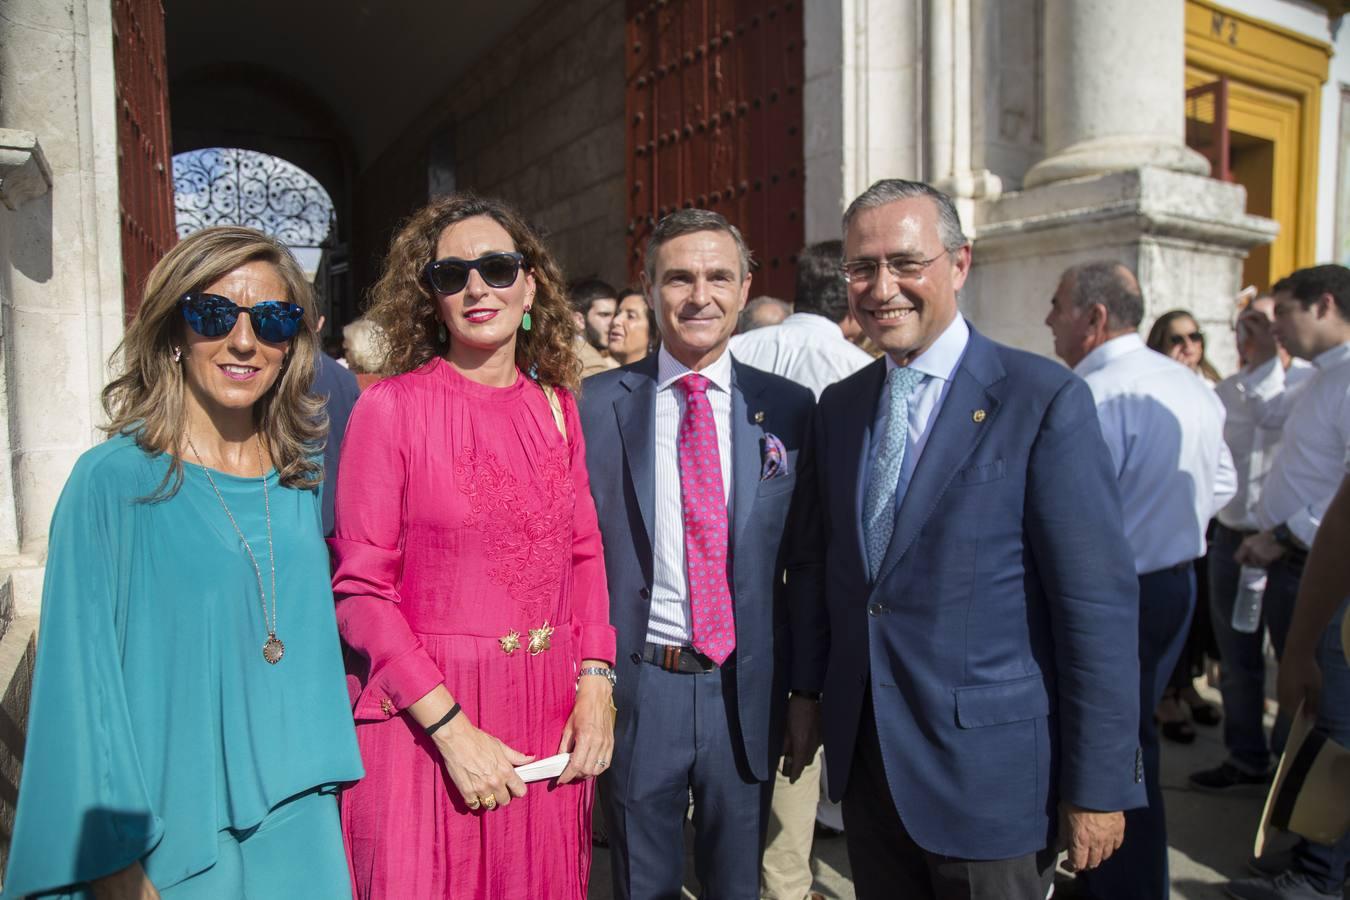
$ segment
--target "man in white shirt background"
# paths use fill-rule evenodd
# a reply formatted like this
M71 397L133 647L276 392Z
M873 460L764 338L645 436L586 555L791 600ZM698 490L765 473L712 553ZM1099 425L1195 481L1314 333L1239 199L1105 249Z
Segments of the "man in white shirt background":
M735 357L744 363L788 378L811 389L818 398L823 389L873 362L871 356L851 342L851 337L861 331L849 312L847 286L842 273L843 250L841 241L835 240L809 245L798 257L793 313L780 324L756 329L731 337L730 348Z
M1294 358L1276 339L1273 330L1275 302L1269 294L1252 301L1236 324L1238 357L1242 368L1215 387L1227 413L1223 436L1234 458L1238 484L1236 496L1216 515L1217 523L1208 558L1211 618L1222 661L1220 686L1225 714L1223 740L1229 757L1218 766L1191 774L1190 784L1205 790L1223 790L1237 786L1268 783L1271 773L1273 755L1262 725L1265 695L1264 631L1269 629L1273 646L1281 654L1292 611L1286 607L1263 608L1253 631L1238 631L1234 626L1234 606L1239 590L1240 568L1235 556L1242 540L1258 531L1258 513L1263 486L1280 440L1287 403L1252 402L1257 396L1272 400L1292 394L1314 371L1308 363ZM1262 570L1248 568L1249 576Z
M1169 893L1165 820L1159 776L1159 744L1153 715L1185 640L1196 600L1193 561L1205 554L1205 533L1210 517L1236 493L1236 477L1222 433L1225 410L1213 392L1182 365L1148 348L1136 333L1145 309L1136 278L1126 266L1110 261L1083 264L1064 272L1045 323L1052 329L1056 353L1087 382L1096 404L1102 432L1115 464L1126 533L1134 557L1139 586L1140 735L1149 807L1127 811L1124 843L1114 856L1079 877L1094 897L1139 900L1165 900Z
M731 337L730 352L741 362L785 377L812 390L818 399L823 389L872 363L872 357L849 341L846 329L860 330L849 310L847 284L843 276L843 241L835 240L809 245L798 255L793 314L781 323ZM834 821L824 822L829 829L842 830L842 820L838 806L821 795L822 753L818 753L794 783L779 770L774 789L766 848L762 868L761 900L814 900L822 895L810 891L813 879L810 858L818 807Z
M1241 564L1267 567L1268 577L1262 605L1273 615L1281 609L1287 621L1294 604L1307 553L1340 482L1350 441L1350 270L1334 264L1301 269L1274 285L1275 313L1274 334L1292 355L1311 361L1315 371L1288 401L1281 443L1264 484L1257 512L1258 532L1243 541L1236 557ZM1350 855L1350 836L1331 847L1302 840L1294 847L1291 867L1271 880L1250 879L1229 883L1228 893L1243 900L1313 900L1340 897ZM1342 744L1350 743L1350 675L1341 656L1337 671L1326 671L1316 728ZM1255 391L1249 402L1260 410L1292 394ZM1293 715L1294 711L1281 709L1282 718Z

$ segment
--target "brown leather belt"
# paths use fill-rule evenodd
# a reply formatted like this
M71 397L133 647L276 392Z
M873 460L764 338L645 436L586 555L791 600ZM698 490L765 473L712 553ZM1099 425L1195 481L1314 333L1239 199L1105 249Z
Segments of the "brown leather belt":
M644 645L643 657L644 661L673 673L692 674L705 674L713 671L718 667L711 659L692 648L672 645L661 645L648 642Z

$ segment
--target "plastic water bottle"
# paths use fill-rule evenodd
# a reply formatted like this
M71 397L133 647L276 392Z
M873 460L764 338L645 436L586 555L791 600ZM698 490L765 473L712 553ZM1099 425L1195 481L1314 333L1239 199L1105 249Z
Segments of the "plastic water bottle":
M1245 633L1255 633L1260 627L1263 596L1267 583L1267 571L1263 568L1243 565L1239 573L1237 591L1231 619L1231 626L1234 631Z

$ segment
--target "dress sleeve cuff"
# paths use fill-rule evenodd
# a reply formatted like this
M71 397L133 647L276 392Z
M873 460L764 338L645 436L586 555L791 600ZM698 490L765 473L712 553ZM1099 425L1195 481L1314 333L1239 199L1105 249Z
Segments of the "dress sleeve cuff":
M1314 516L1308 507L1303 507L1291 516L1285 523L1289 530L1305 547L1310 548L1315 538L1321 519Z
M581 625L579 648L580 659L589 659L604 660L612 665L615 661L616 651L616 634L613 626L606 624L587 623Z
M1268 400L1282 392L1285 386L1285 372L1277 355L1251 371L1239 375L1238 385L1243 393L1264 400Z
M385 664L374 679L397 709L403 709L420 699L444 681L444 675L421 646L415 646Z

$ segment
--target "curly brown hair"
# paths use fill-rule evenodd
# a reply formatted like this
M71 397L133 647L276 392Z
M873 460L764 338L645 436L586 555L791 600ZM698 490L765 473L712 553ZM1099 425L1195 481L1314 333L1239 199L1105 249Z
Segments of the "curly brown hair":
M391 243L382 274L372 290L368 316L378 328L385 359L380 371L397 375L414 370L447 350L449 337L442 338L437 302L423 275L424 266L433 261L441 234L450 226L476 216L488 216L506 230L535 280L536 292L531 312L532 330L516 332L515 364L542 385L564 387L575 392L579 385L581 364L574 351L575 326L561 269L535 232L516 211L502 201L465 193L440 198L415 212L402 226Z
M254 407L254 415L283 485L307 490L320 484L323 475L320 459L328 424L321 399L311 394L318 344L313 330L317 309L310 284L287 247L278 240L253 229L223 225L198 231L177 243L150 271L139 310L109 364L119 373L102 391L102 402L109 421L102 429L111 435L132 434L144 452L171 454L171 462L158 488L144 500L163 500L175 494L183 482L182 456L186 421L183 366L174 357L174 349L185 342L186 325L178 304L184 293L205 288L247 262L262 261L271 264L287 287L287 299L304 308L304 325L291 340L280 376Z

